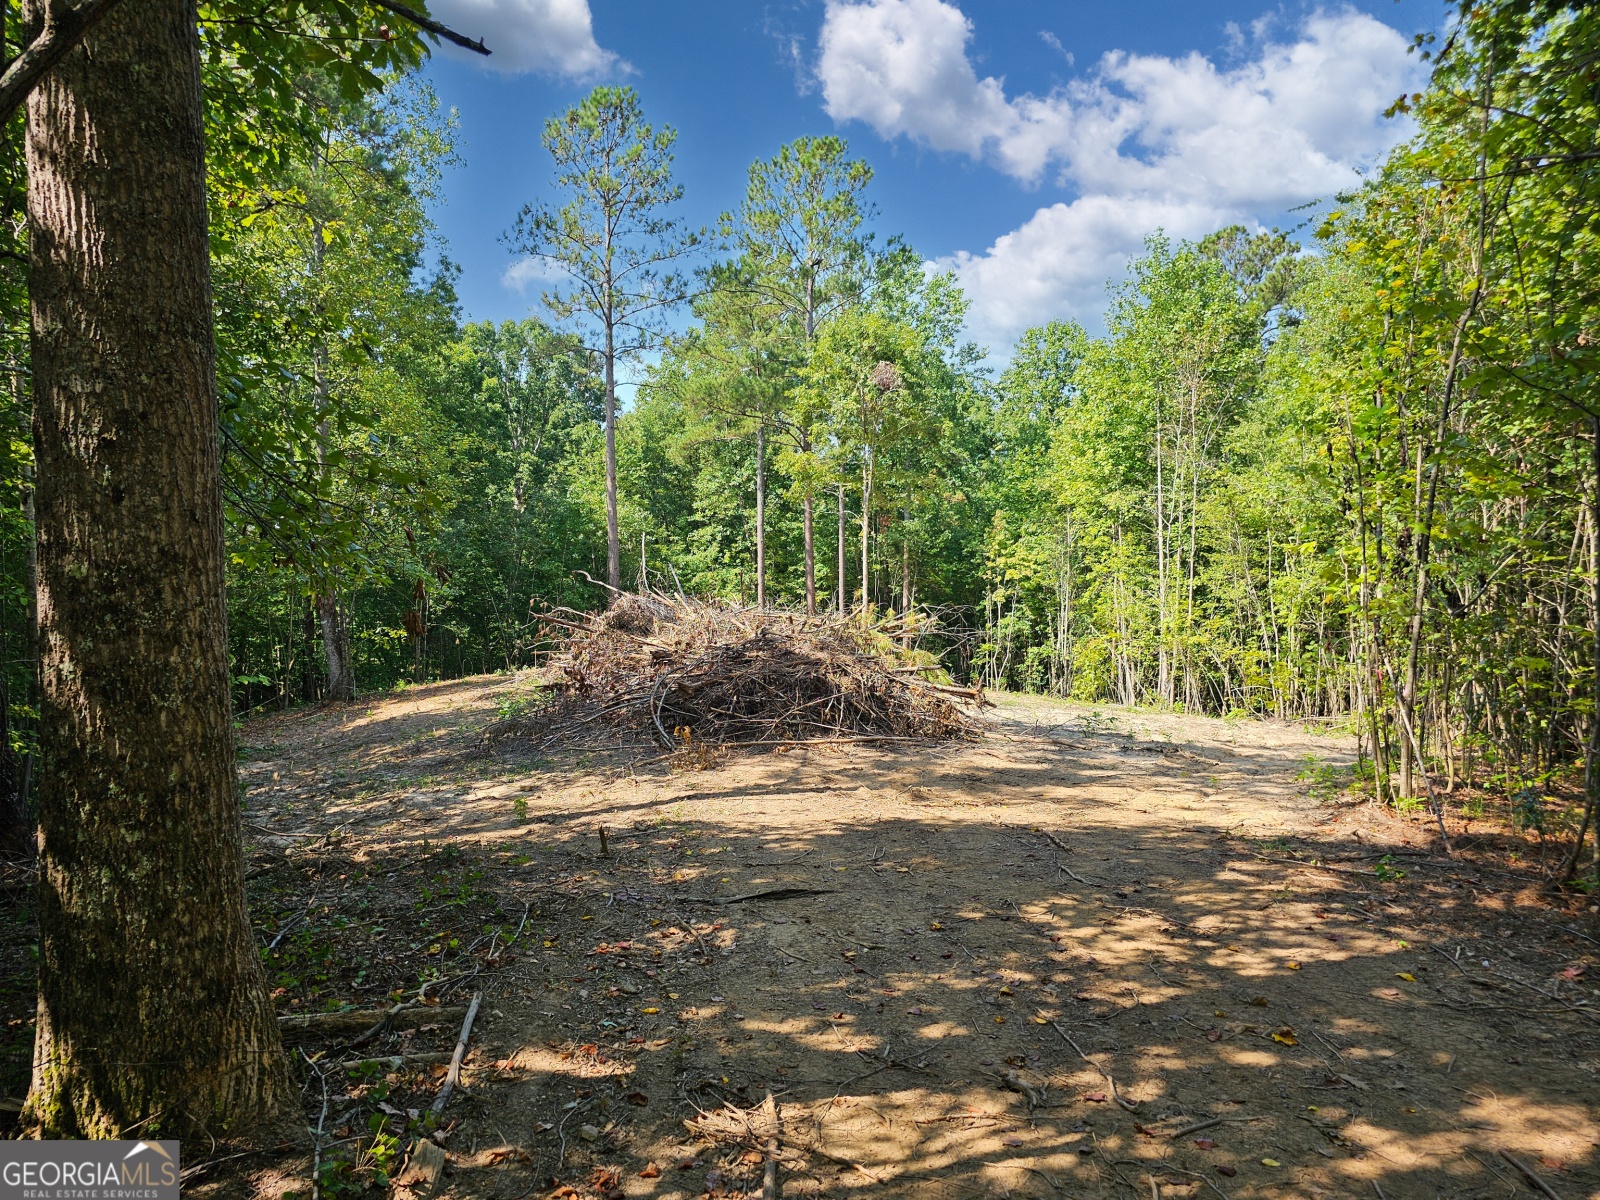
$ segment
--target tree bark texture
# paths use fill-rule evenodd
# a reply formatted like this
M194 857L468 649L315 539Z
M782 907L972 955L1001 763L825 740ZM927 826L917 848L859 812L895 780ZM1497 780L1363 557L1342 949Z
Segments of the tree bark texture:
M843 483L837 486L837 560L836 575L837 609L841 616L847 609L846 528L846 509Z
M756 574L757 608L766 609L766 550L765 505L766 498L765 427L758 424L756 442Z
M291 1097L287 1067L246 912L227 667L219 455L195 0L124 0L30 97L27 115L41 669L39 1008L28 1120L47 1137L115 1137L127 1130L222 1133L257 1129Z
M607 580L613 591L609 594L613 599L621 586L620 542L618 505L616 443L616 399L614 329L608 319L605 332L604 373L604 452L606 521L607 525Z
M337 594L323 593L316 596L315 603L323 641L327 671L327 688L325 699L338 702L354 701L356 693L350 650L349 630L345 612Z
M815 559L814 514L814 502L812 496L806 495L803 499L803 522L805 601L807 615L815 615L817 611Z

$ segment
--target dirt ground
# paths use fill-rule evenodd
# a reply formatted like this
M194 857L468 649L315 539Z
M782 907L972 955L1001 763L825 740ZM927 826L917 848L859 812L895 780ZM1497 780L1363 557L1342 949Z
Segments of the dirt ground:
M1002 697L982 741L939 747L803 747L688 766L644 745L546 751L484 744L478 731L525 700L527 683L498 677L422 687L357 705L250 720L242 732L251 901L283 1013L438 1001L440 1018L351 1047L334 1036L303 1044L298 1061L325 1197L383 1185L438 1090L468 997L482 994L465 1069L435 1135L450 1160L438 1194L506 1200L539 1196L759 1196L770 1156L780 1196L967 1197L1600 1197L1600 923L1588 899L1553 897L1498 833L1457 829L1458 858L1440 855L1432 826L1339 794L1350 743L1285 723L1229 722ZM221 1159L190 1177L191 1195L310 1194L311 1155ZM341 1061L412 1054L350 1071Z

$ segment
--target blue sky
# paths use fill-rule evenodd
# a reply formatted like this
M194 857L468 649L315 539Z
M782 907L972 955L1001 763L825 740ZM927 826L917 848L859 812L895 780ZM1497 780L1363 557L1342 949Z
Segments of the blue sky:
M1403 51L1412 34L1437 28L1445 15L1442 0L1381 0L1318 6L1123 0L1119 3L946 0L593 0L432 0L431 12L497 51L487 62L446 48L426 70L441 101L459 112L461 166L451 172L435 216L448 253L462 268L459 292L468 318L502 320L537 313L539 283L518 285L515 258L500 240L523 202L552 197L550 161L538 143L542 121L602 81L635 86L648 118L679 130L677 170L686 191L683 215L697 225L738 204L749 162L801 134L840 133L873 167L877 231L902 234L927 258L957 272L973 303L971 332L1001 357L1022 327L1064 316L1098 327L1106 285L1152 228L1194 237L1225 223L1293 224L1291 209L1353 184L1406 130L1380 115L1394 96L1418 86L1418 64Z

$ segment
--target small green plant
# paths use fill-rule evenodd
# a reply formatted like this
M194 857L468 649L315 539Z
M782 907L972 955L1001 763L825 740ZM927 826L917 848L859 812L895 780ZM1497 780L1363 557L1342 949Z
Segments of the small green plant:
M522 823L527 823L529 819L529 811L527 797L519 795L513 801L512 807L517 820Z
M530 691L510 691L501 697L497 706L497 716L502 720L517 720L526 718L548 707L550 700L549 692L542 688L535 688Z
M1303 767L1296 777L1308 784L1307 795L1318 802L1329 803L1338 799L1348 787L1354 773L1354 768L1319 761L1316 755L1307 754Z
M1407 872L1393 865L1393 856L1385 854L1375 863L1374 872L1378 879L1385 882L1393 882L1406 878Z
M1114 732L1118 724L1118 717L1112 714L1106 714L1092 710L1084 715L1083 720L1084 732L1091 734L1097 734L1105 732Z
M1510 814L1513 827L1523 831L1533 831L1543 835L1546 829L1545 797L1542 791L1535 787L1525 787L1512 794L1510 801Z

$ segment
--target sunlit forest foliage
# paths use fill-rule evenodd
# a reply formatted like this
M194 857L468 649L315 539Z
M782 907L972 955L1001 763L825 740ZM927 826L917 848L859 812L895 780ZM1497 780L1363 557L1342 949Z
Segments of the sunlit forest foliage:
M242 712L535 663L546 642L530 611L603 606L607 567L607 347L627 380L615 407L615 529L619 581L774 605L915 613L954 674L998 687L1220 715L1318 719L1358 730L1370 786L1399 805L1437 804L1466 785L1537 824L1556 793L1580 819L1584 764L1596 760L1600 589L1600 170L1599 15L1592 7L1503 0L1464 12L1439 40L1419 39L1432 82L1394 107L1415 131L1366 182L1293 232L1226 228L1190 245L1154 230L1124 281L1110 289L1102 335L1063 320L1030 330L999 359L963 340L964 301L954 277L931 272L874 203L870 167L835 136L800 139L750 166L747 192L712 229L680 225L669 130L650 127L627 89L602 89L544 130L563 172L557 206L525 212L507 243L564 265L572 278L535 317L496 326L463 321L427 213L454 154L452 117L394 62L382 88L298 88L281 118L297 135L216 142L212 229L229 515L231 633L236 706ZM30 517L20 178L6 179L5 465L11 498L0 516L0 621L12 749L26 761L31 708ZM650 200L620 226L647 283L616 330L596 324L594 265L561 249L575 222L606 219L582 154L601 134L633 148ZM217 125L248 126L214 91Z

